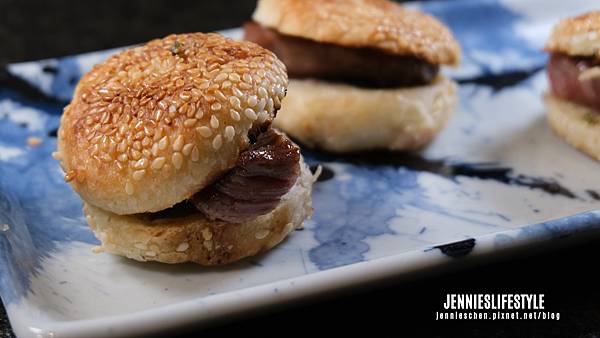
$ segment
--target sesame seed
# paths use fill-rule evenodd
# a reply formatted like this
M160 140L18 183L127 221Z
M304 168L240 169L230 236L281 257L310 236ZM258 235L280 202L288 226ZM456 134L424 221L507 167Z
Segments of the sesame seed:
M153 136L153 140L154 142L158 142L163 135L163 129L164 128L160 127L158 128L157 128Z
M231 105L232 106L237 109L241 109L241 104L240 99L234 96L230 96L232 97L229 97L229 101Z
M108 113L109 112L104 112L101 117L100 122L103 124L107 123L110 116Z
M168 144L168 138L169 137L165 136L159 141L158 146L158 148L161 150L163 150L167 148Z
M176 249L177 252L182 252L186 251L189 247L189 244L185 242L181 243L180 243Z
M253 120L254 120L258 117L257 116L254 110L250 108L246 108L244 111L245 116L250 119Z
M266 106L267 102L265 98L261 98L258 104L258 106L257 110L260 111L264 110L265 106Z
M199 86L200 89L204 90L208 89L209 85L210 87L210 82L206 81L207 82L202 82Z
M201 109L198 109L196 112L196 116L195 114L196 119L201 119L203 117L204 113Z
M189 119L190 118L194 117L196 110L193 104L189 105L188 106L186 115Z
M156 157L157 156L158 156L159 149L158 148L158 143L153 143L151 150L152 155Z
M233 120L236 121L240 121L241 117L240 119L240 114L236 111L232 109L230 111L230 115Z
M212 147L216 150L220 149L220 148L222 145L222 138L220 134L214 138L212 143Z
M268 118L269 115L268 114L266 111L263 111L258 114L258 119L259 123L261 123L265 122Z
M200 127L196 128L196 130L202 137L207 138L211 136L212 134L212 132L210 128L205 126Z
M161 169L164 165L166 162L166 158L164 157L158 157L154 159L151 165L151 168L155 170Z
M172 156L172 162L174 166L176 169L180 169L182 167L183 163L183 156L181 153L177 152L174 152Z
M213 115L210 120L210 126L214 129L218 128L219 126L219 121L217 117Z
M216 102L211 105L211 110L216 111L220 110L222 107L222 105L220 103Z
M232 93L236 96L240 98L244 96L243 92L238 89L239 88L233 87L232 88Z
M131 157L135 160L139 160L141 158L142 154L142 153L134 149L131 149L130 152Z
M142 158L135 162L134 167L136 169L142 169L147 167L148 165L148 160L146 158Z
M162 118L163 114L163 110L159 109L155 111L155 119L156 121L160 121Z
M182 148L184 144L184 140L182 135L179 135L175 140L173 143L173 150L176 151L181 151Z
M134 171L132 175L133 179L138 181L142 179L145 174L145 170L136 170L138 171Z
M125 191L127 195L132 195L134 193L134 189L132 184L129 182L128 181L125 185Z
M27 144L30 146L34 147L39 145L44 141L40 138L38 137L29 137L27 140Z
M117 158L118 161L121 162L127 162L128 160L128 155L124 153L122 154L120 154Z
M64 178L65 182L69 182L76 178L76 172L73 170L69 170L66 174Z
M221 73L215 77L214 81L217 82L221 82L228 78L228 74L226 73Z
M221 85L221 89L226 89L230 87L231 87L232 83L231 82L227 80L228 81L224 81Z
M180 93L179 96L182 100L186 101L190 99L191 97L190 93L186 91L184 91Z
M213 235L209 228L206 228L202 229L201 233L204 239L208 241L212 239Z
M233 82L239 82L240 80L240 76L236 73L230 73L229 76L229 80Z
M250 74L246 73L244 73L243 76L243 80L248 83L252 83L252 78Z
M127 144L126 140L122 140L124 141L121 141L117 147L117 151L120 152L124 152L126 149Z
M195 145L192 150L191 157L192 161L195 162L199 160L199 151L197 147Z
M194 145L191 143L189 143L184 146L183 145L182 151L183 155L188 156L189 156L191 152Z
M190 119L186 119L184 122L184 126L190 128L188 127L192 127L196 124L197 120L198 119L192 118Z
M224 131L224 133L226 140L231 141L235 135L235 130L233 126L227 126Z
M156 252L152 251L147 251L145 254L145 255L150 257L154 257L156 256Z
M144 131L146 135L150 137L154 135L155 133L155 129L152 127L148 126L144 126Z
M259 97L264 98L268 96L268 94L267 90L263 87L259 87L258 89L258 93Z
M150 138L149 137L145 137L142 141L142 143L141 141L142 146L146 147L150 145L152 142Z
M255 234L255 238L260 240L265 238L269 235L270 231L267 229L259 229Z
M249 96L248 99L247 103L249 107L255 107L258 103L258 97L257 99L256 95L251 95L253 96Z
M107 163L112 161L112 157L109 154L105 153L101 156L101 160L104 162L108 162Z
M162 110L166 110L168 106L166 101L164 99L162 102L161 100L158 104L158 105Z

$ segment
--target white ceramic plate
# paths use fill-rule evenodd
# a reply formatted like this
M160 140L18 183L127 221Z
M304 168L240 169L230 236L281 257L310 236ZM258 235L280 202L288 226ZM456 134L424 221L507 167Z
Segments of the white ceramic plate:
M55 134L61 111L80 75L114 50L9 66L12 77L0 84L0 225L0 274L0 292L17 336L75 337L141 334L192 323L205 323L215 318L385 277L452 263L460 257L487 254L560 238L578 232L600 228L600 214L596 210L600 196L598 164L569 147L551 132L544 119L544 109L540 97L547 84L542 69L546 59L539 49L552 24L561 16L590 9L594 2L531 1L447 1L413 5L441 17L452 27L464 48L464 66L448 74L461 80L461 104L451 124L430 147L417 155L369 154L349 157L335 156L305 151L308 162L323 165L327 174L314 187L314 217L278 247L268 253L226 267L208 268L188 264L173 266L136 262L105 254L92 254L90 248L97 243L81 215L81 201L64 182L58 164L49 156L55 148ZM27 137L39 137L43 142L37 147L27 146ZM227 33L239 36L239 29ZM534 11L543 4L544 12Z

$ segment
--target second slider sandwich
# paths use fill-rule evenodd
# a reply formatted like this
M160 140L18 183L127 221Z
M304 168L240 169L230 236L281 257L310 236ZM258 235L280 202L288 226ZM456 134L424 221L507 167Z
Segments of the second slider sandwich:
M554 28L545 48L550 54L547 69L550 85L550 90L545 96L549 122L554 131L571 145L595 159L600 161L600 10L573 17L567 18L558 23Z
M458 65L460 57L460 48L448 28L432 16L405 8L387 0L259 0L253 20L245 25L245 38L273 51L286 65L291 79L288 95L274 125L283 130L306 145L336 152L343 152L373 149L408 150L417 149L427 144L446 125L457 103L455 83L439 75L440 65Z
M70 104L65 108L59 129L57 158L66 174L65 179L83 199L85 217L101 243L100 250L142 261L177 263L190 261L206 265L225 264L271 248L302 223L312 212L310 194L313 177L302 159L298 147L285 136L271 128L271 123L285 95L288 80L285 67L272 53L252 43L235 41L216 34L196 33L170 36L120 53L97 65L80 80Z

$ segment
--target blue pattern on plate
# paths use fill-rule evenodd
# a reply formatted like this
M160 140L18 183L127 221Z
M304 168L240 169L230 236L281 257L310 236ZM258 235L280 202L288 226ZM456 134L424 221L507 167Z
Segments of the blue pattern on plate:
M546 61L546 55L540 51L539 47L533 46L517 32L516 25L523 22L524 16L496 1L491 0L477 1L463 0L454 2L451 7L445 2L436 2L426 3L421 8L447 23L463 47L463 72L458 72L457 77L464 78L515 71L529 70L542 66ZM472 27L485 27L485 34L481 34L481 30Z

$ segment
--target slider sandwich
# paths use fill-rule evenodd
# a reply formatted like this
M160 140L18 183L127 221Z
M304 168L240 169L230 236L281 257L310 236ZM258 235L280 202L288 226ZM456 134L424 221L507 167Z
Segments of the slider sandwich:
M550 84L550 90L545 96L545 101L548 113L548 121L555 132L572 146L580 150L596 160L600 160L600 11L565 19L558 23L554 29L545 47L550 54L547 66L547 72Z
M226 264L271 248L302 223L312 213L310 193L314 178L305 164L296 145L282 133L272 129L271 124L285 95L288 82L285 66L274 54L253 43L235 41L216 34L195 33L169 36L120 53L97 65L81 78L70 104L65 108L60 125L56 156L66 174L65 179L83 199L85 217L101 244L98 250L128 257L140 261L156 261L168 263L194 262L204 265Z
M286 65L291 79L288 94L274 125L306 145L336 152L344 152L374 149L405 150L418 149L429 143L447 123L454 110L457 100L455 83L439 74L441 65L458 65L461 49L448 28L432 16L408 9L387 0L259 0L252 21L245 25L245 38L273 51Z

